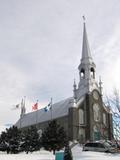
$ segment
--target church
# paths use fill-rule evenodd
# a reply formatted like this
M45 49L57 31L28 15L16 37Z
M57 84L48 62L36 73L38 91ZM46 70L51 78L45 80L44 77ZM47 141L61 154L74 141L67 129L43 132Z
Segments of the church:
M58 123L62 126L63 126L69 138L69 140L77 140L81 143L83 143L87 141L88 140L95 141L93 140L107 139L112 140L113 136L112 115L108 106L107 108L103 102L102 95L102 90L101 81L97 85L96 78L96 66L94 62L90 51L87 34L86 29L86 24L84 20L83 27L83 36L82 49L81 60L79 66L78 65L79 77L80 79L78 85L74 80L73 89L73 94L72 96L57 103L53 104L51 104L51 107L49 111L45 112L44 109L36 110L35 112L25 113L25 107L24 105L21 109L21 115L19 120L15 124L18 128L23 129L36 125L39 131L42 132L51 120L57 120Z

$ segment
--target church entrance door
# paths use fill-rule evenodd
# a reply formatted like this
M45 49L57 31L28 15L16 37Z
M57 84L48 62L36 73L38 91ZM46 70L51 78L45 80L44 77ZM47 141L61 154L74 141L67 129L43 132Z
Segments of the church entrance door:
M100 140L100 133L98 132L94 132L94 138L95 142L96 140Z

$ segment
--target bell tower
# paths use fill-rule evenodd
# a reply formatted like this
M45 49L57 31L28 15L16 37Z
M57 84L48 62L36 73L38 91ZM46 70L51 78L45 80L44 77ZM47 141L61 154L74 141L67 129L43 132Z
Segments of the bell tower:
M83 15L83 35L82 52L82 57L80 63L78 67L80 80L78 86L78 88L76 92L77 92L76 95L77 93L77 98L79 101L79 98L83 95L87 93L92 92L92 90L96 89L99 90L99 88L95 80L96 66L92 58L89 45L87 36L86 25L85 18Z

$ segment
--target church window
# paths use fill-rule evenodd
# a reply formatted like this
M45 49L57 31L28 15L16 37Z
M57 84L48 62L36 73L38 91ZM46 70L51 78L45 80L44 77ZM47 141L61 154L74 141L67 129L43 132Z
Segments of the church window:
M84 143L85 139L85 129L81 128L80 127L79 132L78 138L81 143Z
M97 126L94 126L93 128L94 132L98 132L98 130Z
M93 129L93 140L100 140L100 134L99 130L97 126L94 126Z
M95 79L95 73L94 68L91 68L90 71L91 77Z
M85 77L85 72L83 68L82 68L80 73L81 79L84 79Z
M106 115L107 114L103 113L103 124L106 125Z
M97 91L95 89L93 92L93 97L96 101L97 100L99 99L99 95Z
M83 109L79 109L79 124L84 124L84 113Z
M93 109L94 121L100 121L100 111L99 106L96 102L93 106Z

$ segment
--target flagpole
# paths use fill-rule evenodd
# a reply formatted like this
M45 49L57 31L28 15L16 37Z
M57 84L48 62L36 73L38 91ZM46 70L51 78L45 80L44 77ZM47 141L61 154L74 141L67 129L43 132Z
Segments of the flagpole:
M21 108L20 121L20 130L22 126L22 121L23 111L23 107L24 99L22 98L21 104Z
M21 128L21 115L20 117L20 130Z
M53 118L52 115L52 97L51 100L51 109L50 107L51 113L51 122Z
M38 117L38 99L37 101L36 104L37 102L37 106L36 117L36 127L37 129Z
M25 107L26 103L26 96L24 96L24 115L26 112L26 105Z

